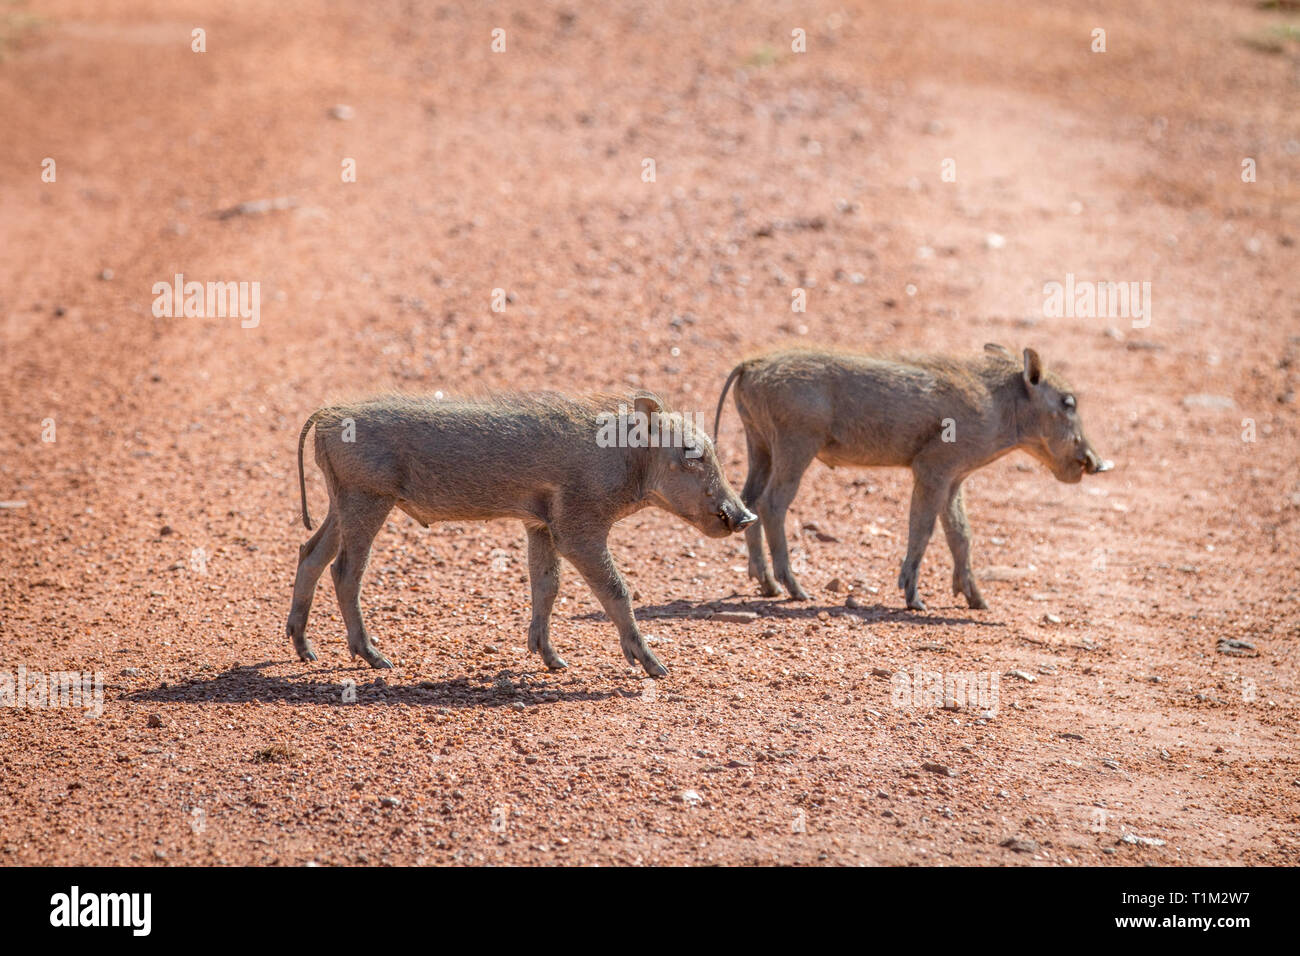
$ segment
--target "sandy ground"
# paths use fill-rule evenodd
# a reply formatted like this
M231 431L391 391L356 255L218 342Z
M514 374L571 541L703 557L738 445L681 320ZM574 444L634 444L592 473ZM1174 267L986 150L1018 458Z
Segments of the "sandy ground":
M1241 1L945 2L576 5L543 2L478 4L230 4L214 16L193 2L51 3L0 8L0 670L103 672L102 717L71 708L0 708L0 863L317 864L1295 864L1300 858L1296 690L1300 233L1300 13ZM725 374L745 352L794 340L876 349L978 350L985 341L1033 347L1076 384L1090 436L1117 469L1069 487L1020 454L978 472L966 488L987 612L949 596L950 561L939 534L922 569L929 612L908 613L896 586L911 480L904 471L809 470L789 524L810 603L757 598L738 539L708 540L664 512L645 511L617 526L611 544L670 677L651 683L623 663L612 626L568 567L552 630L570 669L550 675L525 650L528 598L523 532L513 523L422 528L398 514L379 535L362 598L371 629L398 667L382 674L351 663L328 575L308 627L322 660L296 662L283 632L300 541L294 452L301 422L323 403L383 391L646 386L709 418ZM1045 316L1043 286L1075 279L1150 283L1150 319ZM153 284L186 280L259 282L260 318L154 316ZM897 673L998 676L996 707L900 707ZM745 477L740 425L729 406L720 442L734 484ZM324 514L324 483L309 465L312 510ZM709 620L710 611L757 611L753 622ZM214 216L243 202L279 199L270 209Z

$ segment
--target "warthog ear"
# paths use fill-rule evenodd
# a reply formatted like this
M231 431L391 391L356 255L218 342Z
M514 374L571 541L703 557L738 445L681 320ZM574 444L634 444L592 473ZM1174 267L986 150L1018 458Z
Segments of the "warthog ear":
M1012 352L1004 346L996 343L986 343L984 346L985 351L1007 358L1009 360L1014 361L1014 356Z
M644 416L648 419L650 415L659 413L663 410L661 403L656 396L648 392L641 392L636 395L634 401L634 408L636 412Z
M1031 348L1024 348L1024 363L1023 378L1028 387L1036 386L1041 381L1043 374L1043 367L1041 359L1037 352Z

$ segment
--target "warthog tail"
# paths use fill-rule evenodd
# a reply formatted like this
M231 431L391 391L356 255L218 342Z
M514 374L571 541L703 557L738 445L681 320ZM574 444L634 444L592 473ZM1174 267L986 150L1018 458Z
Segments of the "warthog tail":
M299 473L302 515L303 523L307 530L312 530L307 504L303 458L304 444L308 433L321 415L329 409L322 408L317 410L309 417L301 430L298 445L298 467Z
M720 417L722 412L726 396L734 380L739 377L745 367L743 362L733 369L726 380L718 401L713 432L713 439L716 447L718 445Z

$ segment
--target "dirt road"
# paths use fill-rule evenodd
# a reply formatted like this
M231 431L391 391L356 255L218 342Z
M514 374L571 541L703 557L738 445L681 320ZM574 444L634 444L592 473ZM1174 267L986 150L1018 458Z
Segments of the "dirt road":
M1300 861L1297 657L1300 611L1297 385L1300 381L1300 14L1232 0L1019 4L942 2L579 5L371 3L338 10L305 3L249 4L214 19L197 3L121 2L108 20L93 4L50 0L35 19L10 4L0 19L0 674L103 672L102 716L66 707L0 707L0 863L1293 864ZM708 417L727 371L745 351L812 340L871 349L977 350L986 341L1033 347L1076 384L1091 437L1117 470L1067 487L1022 455L1003 459L967 482L977 572L992 609L973 612L947 593L951 566L940 535L921 570L929 612L907 613L896 585L911 477L902 472L810 469L791 514L792 541L811 603L761 599L745 574L742 539L711 541L658 511L618 525L611 544L670 677L653 683L626 666L593 596L567 567L552 631L570 669L550 675L525 650L528 596L524 535L514 524L419 527L400 514L380 534L362 595L370 626L397 668L381 675L350 663L328 575L308 626L322 660L298 664L283 633L299 543L295 437L307 414L328 401L382 391L647 386ZM1135 282L1145 314L1053 316L1043 290L1047 283ZM258 307L239 317L154 308L175 275L201 282L255 283ZM950 711L905 695L938 675L996 679L996 698ZM745 477L739 420L729 407L720 442L734 484ZM309 495L322 514L325 488L309 465ZM754 621L708 619L715 611L757 611Z

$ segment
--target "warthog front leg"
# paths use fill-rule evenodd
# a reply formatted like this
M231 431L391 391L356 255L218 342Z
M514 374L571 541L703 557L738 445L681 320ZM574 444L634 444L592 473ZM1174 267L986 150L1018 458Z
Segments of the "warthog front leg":
M292 604L287 623L287 633L300 659L304 661L315 661L317 656L311 643L305 636L305 628L319 577L339 551L339 528L335 514L332 509L314 535L299 549L300 558L295 581Z
M780 589L768 565L767 557L763 549L764 537L761 519L745 529L745 537L748 555L748 576L759 582L760 592L763 596L772 597L781 594Z
M987 605L980 592L974 577L970 561L971 532L964 506L964 496L961 482L955 482L949 495L945 509L940 515L954 564L953 575L953 594L964 594L969 607L977 609L986 609Z
M570 539L561 534L556 541L560 552L582 575L619 631L621 648L629 663L640 663L649 676L658 677L667 675L668 671L649 649L636 624L628 588L614 564L604 539L597 540L589 538Z
M915 482L911 499L909 521L909 538L906 556L902 564L898 584L904 592L908 608L915 610L925 610L926 606L918 595L919 566L931 536L937 516L947 500L948 480L937 481L914 467Z
M560 576L559 557L550 531L544 527L534 528L530 526L527 530L529 567L531 586L532 616L528 633L528 650L540 654L546 666L551 669L565 668L567 664L551 645L549 635L549 621L559 588Z

